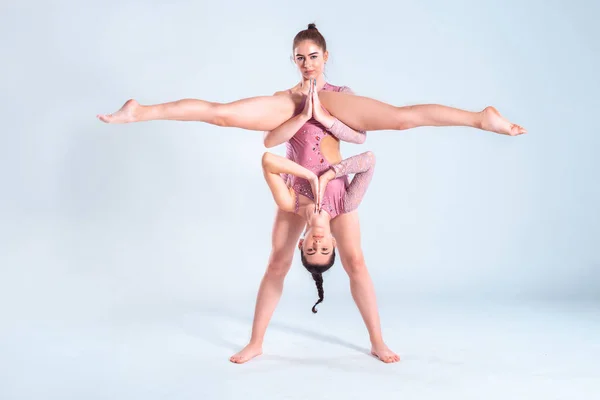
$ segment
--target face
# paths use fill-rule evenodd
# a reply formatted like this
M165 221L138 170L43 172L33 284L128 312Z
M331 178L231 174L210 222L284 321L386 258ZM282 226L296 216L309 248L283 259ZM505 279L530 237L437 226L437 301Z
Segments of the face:
M304 40L297 45L294 50L294 61L303 77L307 80L318 78L324 71L325 63L328 58L328 52L323 52L322 48L310 40Z
M336 242L328 229L317 227L311 227L306 233L304 239L301 239L299 243L299 247L304 253L306 260L312 264L317 264L322 265L327 263L330 259L333 251L336 245Z

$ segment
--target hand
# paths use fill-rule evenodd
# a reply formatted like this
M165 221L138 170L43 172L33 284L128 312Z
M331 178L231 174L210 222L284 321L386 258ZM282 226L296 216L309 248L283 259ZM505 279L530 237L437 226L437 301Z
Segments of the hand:
M331 115L327 111L322 105L319 98L318 93L316 89L316 78L310 81L312 83L311 87L313 88L312 93L312 108L313 106L312 114L316 121L320 123L325 126L329 126L333 123L330 121Z
M313 116L313 105L312 101L313 95L313 89L312 80L309 86L309 91L306 100L304 108L301 114L307 121L311 119Z
M313 194L315 204L315 208L314 212L317 213L320 209L321 200L320 197L320 192L321 194L319 187L320 183L320 179L316 176L318 175L313 174L313 175L309 180Z
M324 173L319 177L319 181L318 185L319 189L319 198L318 209L320 212L322 204L322 203L326 189L327 186L329 182L335 178L335 171L332 169L330 169Z

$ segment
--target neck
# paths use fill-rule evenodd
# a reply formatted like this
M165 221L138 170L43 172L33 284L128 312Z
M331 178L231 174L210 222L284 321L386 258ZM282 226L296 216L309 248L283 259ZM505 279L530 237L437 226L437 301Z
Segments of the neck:
M321 211L319 214L315 215L314 210L314 203L302 207L305 208L298 213L303 215L306 222L306 231L312 227L317 227L322 228L329 231L330 227L330 223L331 217L326 211Z

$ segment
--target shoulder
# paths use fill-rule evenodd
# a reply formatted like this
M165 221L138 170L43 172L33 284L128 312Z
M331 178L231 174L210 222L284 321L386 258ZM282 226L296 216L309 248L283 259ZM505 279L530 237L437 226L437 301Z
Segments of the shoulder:
M273 96L277 96L294 94L298 91L299 87L299 84L296 85L288 89L282 90L283 91L278 91L273 94Z
M346 86L341 86L330 84L328 82L328 84L331 88L330 90L337 92L344 93L354 94L354 92L350 87Z

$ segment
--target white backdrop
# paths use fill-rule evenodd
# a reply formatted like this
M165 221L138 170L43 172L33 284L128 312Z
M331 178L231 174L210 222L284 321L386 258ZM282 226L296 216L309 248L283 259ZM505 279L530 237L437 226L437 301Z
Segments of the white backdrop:
M395 104L438 103L476 110L492 104L513 121L525 126L530 134L511 138L465 128L423 128L402 132L372 132L363 146L343 144L343 154L347 156L370 149L378 156L377 172L360 210L364 253L375 283L384 319L414 301L448 298L518 300L597 300L600 296L598 149L600 145L597 123L600 58L597 2L492 1L309 1L295 6L281 1L219 2L111 0L87 3L71 1L2 3L0 18L0 112L2 116L0 223L0 326L6 351L18 351L27 334L68 320L83 324L131 305L145 305L159 314L165 304L191 304L206 309L237 308L250 317L257 288L268 258L274 205L261 174L262 134L195 123L158 122L109 127L94 118L97 113L112 112L131 96L146 104L191 97L222 101L267 94L293 86L299 80L290 56L293 36L314 21L327 40L331 56L327 71L329 83L350 86L358 93ZM307 315L316 297L315 284L296 259L287 280L281 307L291 308L296 315ZM325 296L320 313L335 314L336 307L351 307L347 278L339 264L325 275ZM4 364L0 372L14 371Z

